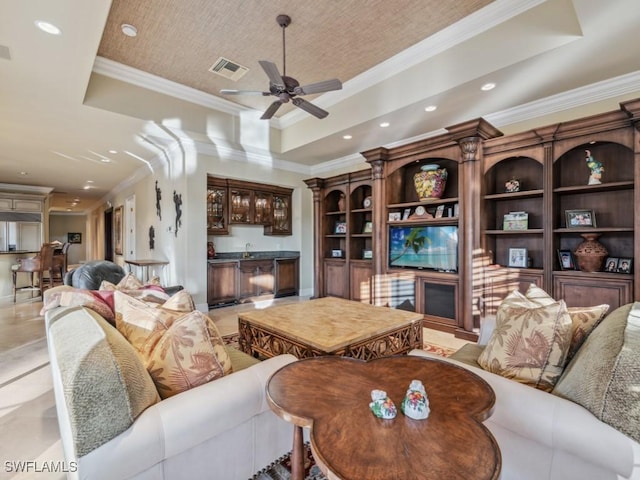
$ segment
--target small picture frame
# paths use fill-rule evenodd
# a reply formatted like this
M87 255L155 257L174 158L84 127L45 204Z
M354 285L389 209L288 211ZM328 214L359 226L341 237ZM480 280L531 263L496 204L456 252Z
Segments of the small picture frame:
M364 249L362 253L362 258L365 259L371 259L373 258L373 254L372 250L368 249Z
M335 227L334 233L337 234L346 234L347 232L347 226L346 222L336 222Z
M406 208L403 213L402 220L408 220L411 212L411 210L410 208Z
M619 258L618 262L617 271L619 273L630 274L632 270L632 259L630 258Z
M331 257L334 258L342 258L344 254L342 249L334 249L332 250L331 251Z
M528 230L528 212L511 212L504 215L503 220L503 230L507 231L518 230Z
M74 244L78 244L82 243L82 234L80 233L68 233L68 243Z
M389 213L388 217L389 221L400 221L401 219L401 213L399 212L389 212Z
M572 228L596 227L596 220L594 211L589 209L576 209L572 210L565 210L566 222L566 228Z
M607 258L604 264L604 271L606 272L610 272L614 273L617 272L619 259L615 257L607 257Z
M455 203L453 207L453 216L455 217L459 217L459 204L457 203Z
M370 221L366 221L364 225L362 233L372 233L372 222Z
M575 270L575 264L572 252L569 250L559 250L557 251L559 263L561 270Z
M434 217L437 218L442 218L443 216L445 205L440 205L436 208Z
M525 248L509 248L508 253L508 267L525 268L527 267L528 260L527 249Z

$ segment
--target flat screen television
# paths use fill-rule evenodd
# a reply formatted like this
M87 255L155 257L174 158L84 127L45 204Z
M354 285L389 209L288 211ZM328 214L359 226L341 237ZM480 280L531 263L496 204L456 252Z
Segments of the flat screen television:
M389 230L389 253L388 257L389 267L394 267L437 270L437 271L456 272L458 268L458 226L452 225L407 226L403 225L390 225Z

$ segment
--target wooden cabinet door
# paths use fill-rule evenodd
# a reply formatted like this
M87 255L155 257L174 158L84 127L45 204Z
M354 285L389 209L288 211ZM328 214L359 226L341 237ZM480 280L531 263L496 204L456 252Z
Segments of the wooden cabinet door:
M347 266L345 260L338 260L324 259L324 269L325 287L324 296L331 296L349 299L348 275Z
M610 304L610 312L619 307L633 301L633 277L620 274L603 274L572 272L572 273L554 274L554 298L564 299L568 307L577 306L589 306L603 304Z
M264 231L265 235L292 235L291 194L286 194L274 193L272 197L272 211L270 212L271 218L270 224L266 226Z
M208 270L207 297L208 305L213 306L226 303L236 302L238 299L238 262L215 263L208 263Z
M239 297L241 300L260 295L273 294L275 285L274 264L273 260L243 260L239 262Z
M371 262L352 262L350 265L350 292L351 300L358 301L364 303L371 303L371 285L372 269Z
M299 290L299 258L294 258L290 259L275 259L275 296L280 297L290 295L297 295Z

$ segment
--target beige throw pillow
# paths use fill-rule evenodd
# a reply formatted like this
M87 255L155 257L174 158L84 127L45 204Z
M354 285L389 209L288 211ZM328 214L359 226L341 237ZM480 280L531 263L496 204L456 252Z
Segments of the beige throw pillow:
M555 302L543 305L529 299L515 289L503 301L499 307L496 317L496 327L486 347L478 358L478 364L485 370L546 391L551 391L562 373L570 343L572 323L564 301ZM541 302L548 303L546 299Z
M115 291L116 326L139 353L156 386L161 397L166 398L231 373L232 369L230 359L218 330L212 320L203 313L196 310L188 312L167 309L164 305L154 308L139 300ZM169 302L169 306L176 306Z

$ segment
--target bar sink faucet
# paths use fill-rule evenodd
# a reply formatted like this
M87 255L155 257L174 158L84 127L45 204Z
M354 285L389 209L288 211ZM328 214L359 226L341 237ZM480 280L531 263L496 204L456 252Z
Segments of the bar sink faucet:
M250 243L246 243L245 247L245 251L244 251L242 256L246 259L246 258L250 258L250 255L249 250L248 250L251 245Z

